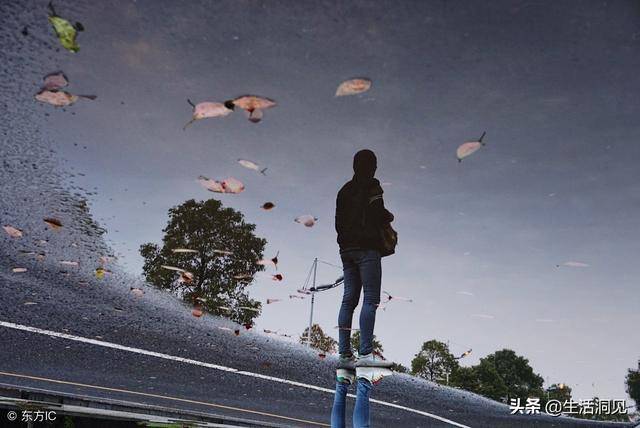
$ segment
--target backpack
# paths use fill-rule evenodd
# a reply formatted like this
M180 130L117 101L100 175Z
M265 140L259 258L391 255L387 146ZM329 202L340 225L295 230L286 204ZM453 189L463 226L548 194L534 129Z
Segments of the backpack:
M380 233L380 238L381 243L380 250L381 256L384 257L394 254L398 241L398 234L393 228L390 223L386 223L386 224L382 226Z
M398 234L393 228L390 223L385 223L377 232L377 239L379 246L378 250L379 250L381 257L385 257L394 254L398 241ZM366 209L369 205L374 199L369 199L368 203L364 205L362 217L362 224L363 228L365 227L366 215Z

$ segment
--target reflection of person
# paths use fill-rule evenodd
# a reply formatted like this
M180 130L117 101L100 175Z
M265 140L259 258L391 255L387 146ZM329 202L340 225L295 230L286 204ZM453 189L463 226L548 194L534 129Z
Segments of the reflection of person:
M338 368L336 374L336 389L331 417L331 428L345 428L346 398L349 386L354 383L356 377L355 370L348 368ZM353 427L362 428L369 427L369 397L372 384L370 381L364 378L358 378L356 388L356 403L353 415Z
M390 363L374 358L372 341L377 307L380 303L381 277L380 232L384 224L393 221L393 215L385 209L382 196L383 191L378 180L374 178L377 167L376 155L370 150L360 150L354 157L353 164L354 174L353 179L345 184L339 192L337 198L335 224L344 274L344 293L338 317L340 362L337 373L336 393L332 415L332 427L344 427L344 406L347 387L357 378L357 396L354 414L354 427L369 427L369 394L373 383L384 375L384 368L390 367ZM357 360L354 356L350 341L353 313L359 302L361 291L365 292L359 320L360 330L360 343Z

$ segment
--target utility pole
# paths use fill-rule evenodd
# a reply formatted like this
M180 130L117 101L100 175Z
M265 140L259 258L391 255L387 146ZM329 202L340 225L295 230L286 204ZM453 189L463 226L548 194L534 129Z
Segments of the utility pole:
M307 345L309 348L311 345L311 336L313 321L314 302L315 298L315 291L312 291L311 294L311 306L309 324L308 330ZM317 257L315 257L313 265L313 282L312 284L313 290L315 290L316 284L317 265L318 261Z

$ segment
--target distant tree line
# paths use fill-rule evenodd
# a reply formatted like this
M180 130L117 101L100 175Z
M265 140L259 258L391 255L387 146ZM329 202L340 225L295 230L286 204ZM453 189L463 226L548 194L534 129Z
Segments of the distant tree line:
M503 349L481 358L478 364L471 366L461 366L459 361L465 355L456 357L451 353L447 344L437 340L431 340L424 343L412 360L410 369L399 364L394 364L394 370L441 384L469 391L500 402L509 403L511 399L519 399L525 404L528 398L539 398L542 411L548 400L557 400L563 403L572 399L572 388L564 383L555 383L544 389L544 378L534 371L528 360L509 349ZM322 331L319 325L314 324L312 328L311 346L324 352L336 352L337 342ZM637 370L630 369L626 378L627 392L637 405L640 401L640 360ZM616 421L628 421L628 415L584 415L573 414L570 416L586 419ZM374 335L374 350L382 359L383 346ZM357 353L360 337L357 331L352 336L352 347ZM300 338L300 343L306 343L308 327ZM593 402L597 401L599 397L594 397Z

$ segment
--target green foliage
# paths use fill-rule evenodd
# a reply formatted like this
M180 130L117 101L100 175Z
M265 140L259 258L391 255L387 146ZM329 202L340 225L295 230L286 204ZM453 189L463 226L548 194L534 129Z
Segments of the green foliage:
M477 372L475 367L469 367L459 366L453 370L450 376L450 386L454 386L468 391L476 392L480 390L480 385Z
M213 199L197 202L192 199L170 209L168 225L164 228L163 244L161 248L152 242L141 245L140 253L144 259L143 273L147 281L157 287L176 293L189 303L195 303L197 298L201 298L203 309L213 314L227 317L239 323L253 324L253 319L258 316L261 306L260 302L249 299L245 289L257 272L263 268L255 263L260 259L267 241L254 235L255 225L245 222L242 214L231 208L224 208L220 201ZM192 273L194 279L190 282L180 281L180 275L174 271L162 268L163 265L174 266ZM174 253L172 250L178 248L194 249L197 253ZM232 251L232 255L221 254L215 250ZM248 276L248 279L237 279L238 276ZM239 307L254 308L258 311L243 309ZM229 307L232 311L226 311L220 307Z
M474 367L474 371L477 375L478 389L474 392L497 401L503 401L505 397L509 396L507 384L497 369L493 362L485 359L481 359L479 364Z
M338 342L331 337L325 334L321 327L317 324L313 324L311 330L311 347L326 353L335 353ZM308 334L309 328L307 327L299 338L299 342L303 344L307 343Z
M352 349L355 353L359 352L360 346L360 331L355 331L351 336L351 345ZM377 355L381 355L384 351L383 347L380 341L378 341L375 335L373 335L372 342L373 349L373 353Z
M506 393L507 401L512 398L521 398L524 402L529 397L538 397L542 398L544 395L542 388L544 381L542 377L534 372L527 359L518 355L513 351L508 349L504 349L487 356L481 360L481 365L484 360L494 366L500 378L506 387Z
M638 361L638 370L629 369L625 380L626 386L626 390L630 397L635 401L636 405L636 409L640 409L640 361Z
M508 400L512 398L520 398L525 402L528 397L537 397L544 401L547 397L542 388L544 378L533 372L527 359L517 355L512 350L504 349L481 359L478 365L470 367L459 367L452 371L450 379L450 385L473 392L498 401ZM570 393L570 387L566 392Z
M399 373L409 373L409 371L408 367L398 363L393 363L391 367L391 371L392 370Z
M80 49L76 41L77 34L78 30L83 31L83 26L79 23L73 25L68 21L56 15L55 11L51 2L49 4L50 14L48 19L54 30L59 40L63 47L71 52L77 53Z
M424 343L419 353L414 358L411 363L411 373L416 376L432 381L440 383L446 383L448 373L452 373L458 366L458 362L450 352L447 344L436 340L431 340Z

